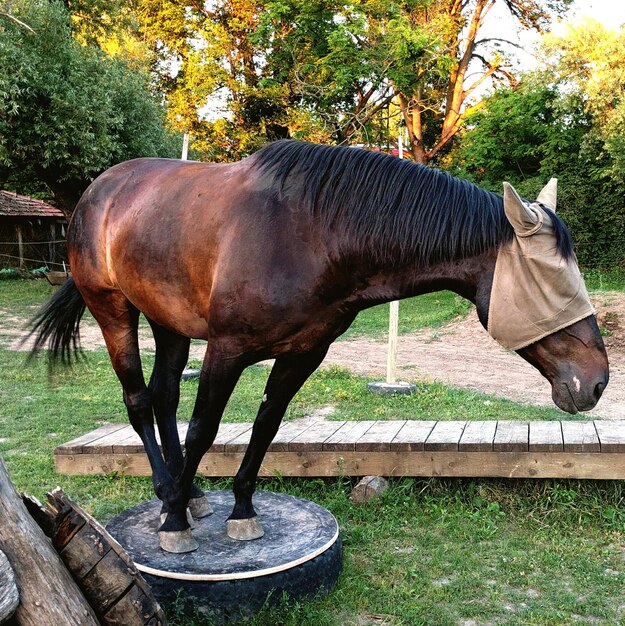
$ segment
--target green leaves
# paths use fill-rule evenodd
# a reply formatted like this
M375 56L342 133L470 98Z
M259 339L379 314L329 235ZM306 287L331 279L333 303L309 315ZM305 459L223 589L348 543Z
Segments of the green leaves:
M68 194L71 198L64 208L68 211L92 178L112 164L132 157L172 154L172 140L163 128L163 106L148 92L149 80L145 73L121 59L107 57L97 48L80 44L72 38L69 15L60 2L20 1L13 2L12 8L22 21L30 25L34 33L11 21L0 20L0 167L0 179L22 192L32 192L35 180L63 203Z
M464 134L452 160L457 172L498 191L504 179L519 187L525 197L534 197L542 184L552 176L560 178L558 208L573 232L580 262L595 267L618 266L622 264L625 235L625 84L623 77L625 31L607 31L596 22L588 21L569 28L563 37L547 36L542 46L544 63L541 69L524 77L517 89L499 89L468 122L472 130Z

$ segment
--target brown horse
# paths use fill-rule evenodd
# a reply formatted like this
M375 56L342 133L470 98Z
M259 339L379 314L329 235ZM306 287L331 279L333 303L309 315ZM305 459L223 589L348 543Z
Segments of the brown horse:
M275 358L245 456L234 482L235 505L227 527L232 538L249 539L263 534L251 502L261 462L292 397L322 361L331 343L348 328L360 310L383 302L449 288L475 303L481 322L489 329L489 315L500 320L492 335L537 367L552 385L554 403L570 413L593 408L608 382L608 365L603 343L577 268L568 231L555 214L555 191L551 185L533 205L522 201L509 186L504 198L434 170L391 157L348 148L333 148L288 141L271 144L239 163L221 165L158 159L139 159L111 167L88 188L77 206L67 237L72 277L52 298L35 320L36 349L50 342L53 357L70 360L78 346L78 325L86 304L101 328L116 373L122 385L129 419L143 441L151 464L155 492L163 502L164 521L158 533L164 550L185 552L197 547L189 528L186 505L198 517L210 510L193 481L199 462L215 438L222 413L243 369L261 360ZM188 357L190 337L208 341L183 456L175 425L181 374ZM142 374L137 335L139 313L149 320L156 342L155 364L148 386ZM163 456L155 439L154 416L161 434Z

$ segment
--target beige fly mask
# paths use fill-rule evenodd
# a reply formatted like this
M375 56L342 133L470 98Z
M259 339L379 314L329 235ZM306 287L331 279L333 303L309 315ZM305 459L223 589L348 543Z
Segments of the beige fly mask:
M504 182L504 211L514 230L514 239L500 247L496 264L489 307L488 328L489 334L507 349L516 350L525 347L594 313L590 300L574 256L567 261L557 250L554 231L550 217L541 207L539 203L555 211L556 206L557 180L553 178L541 192L536 202L529 205L525 204L510 184Z

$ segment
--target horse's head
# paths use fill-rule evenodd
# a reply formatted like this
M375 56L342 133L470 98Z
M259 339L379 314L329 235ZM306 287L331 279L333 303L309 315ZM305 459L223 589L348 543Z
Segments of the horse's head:
M489 295L487 313L482 301L480 316L492 336L505 347L516 351L543 374L552 385L552 397L557 406L570 413L593 409L608 382L608 360L591 303L573 253L568 231L555 215L556 197L556 182L553 178L534 203L525 203L510 185L504 183L504 211L515 233L511 240L499 248Z
M558 407L572 414L592 409L598 402L608 382L608 362L602 338L594 316L591 315L528 346L516 351L525 359L539 370L551 383L553 400Z

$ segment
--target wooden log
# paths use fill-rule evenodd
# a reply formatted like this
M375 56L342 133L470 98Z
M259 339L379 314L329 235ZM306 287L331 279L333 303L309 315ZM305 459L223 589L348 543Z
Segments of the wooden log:
M388 489L389 485L388 481L384 477L378 476L364 476L359 482L352 491L349 498L354 503L358 503L367 502L373 499L380 497L382 493Z
M6 556L1 550L0 553L0 624L5 623L15 612L19 603L19 594L13 569Z
M150 588L122 546L92 517L68 497L61 489L57 488L48 496L45 508L32 500L28 500L28 508L49 536L64 562L93 608L103 626L144 626L148 624L165 625L166 619Z
M15 614L15 622L20 626L37 626L59 624L70 626L97 626L99 622L83 595L46 536L29 514L18 493L9 478L4 462L0 459L0 549L5 553L15 572L15 578L20 595L20 603Z

